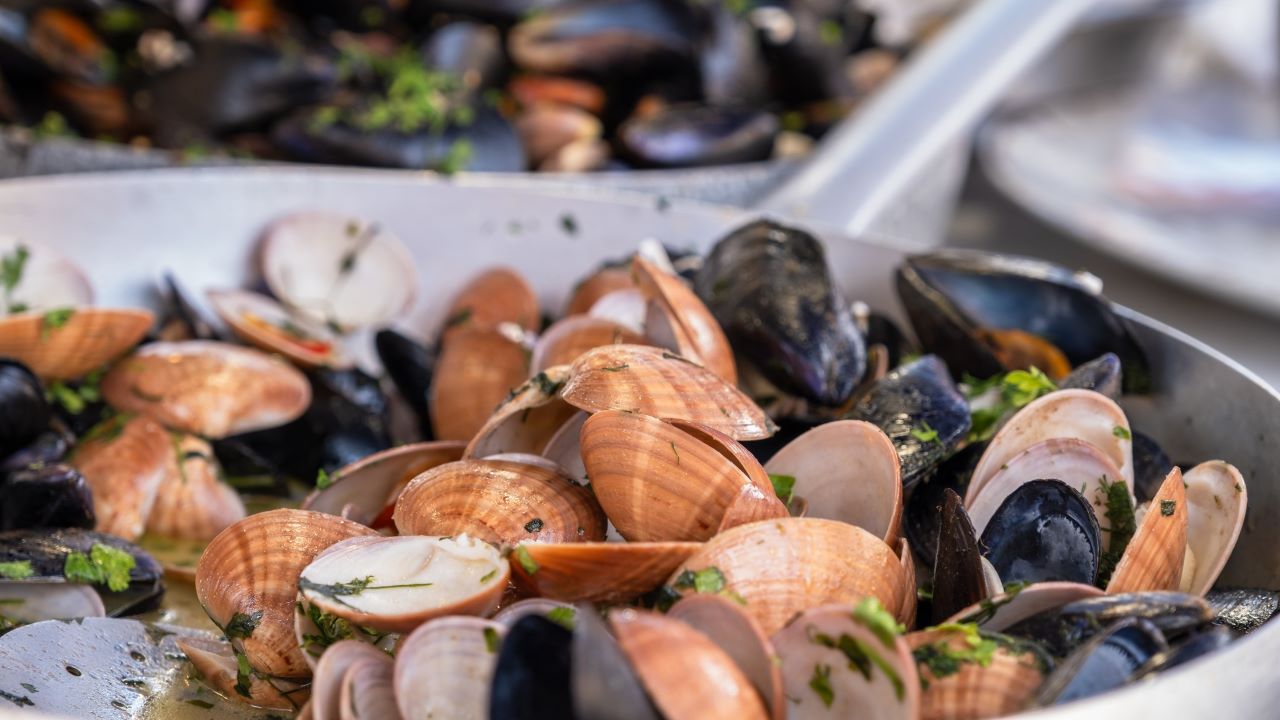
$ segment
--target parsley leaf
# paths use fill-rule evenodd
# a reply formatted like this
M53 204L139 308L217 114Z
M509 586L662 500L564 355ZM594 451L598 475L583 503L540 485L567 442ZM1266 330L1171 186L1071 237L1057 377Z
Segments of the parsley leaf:
M264 612L260 610L251 614L247 614L239 612L235 613L225 629L224 633L228 639L239 638L247 638L251 637L253 633L261 622Z
M1131 440L1132 438L1131 432L1126 428L1122 426L1115 426L1113 429L1113 435L1118 438L1125 440Z
M522 568L527 574L532 575L538 571L539 567L538 563L534 560L527 550L523 545L519 545L513 550L513 554Z
M555 607L546 613L546 617L552 621L571 631L575 629L576 621L576 612L574 607Z
M1160 511L1162 516L1172 516L1176 509L1176 500L1162 500L1160 503Z
M1100 558L1098 578L1098 586L1104 588L1108 584L1116 566L1128 545L1136 529L1135 513L1133 503L1126 484L1120 479L1110 483L1104 475L1100 480L1100 499L1105 501L1105 514L1111 534L1108 548Z
M927 422L922 422L922 428L912 428L911 433L912 437L922 442L937 442L941 443L937 430L933 429Z
M136 564L135 558L127 552L98 543L92 546L88 555L78 552L69 553L64 562L63 574L68 581L104 585L114 592L121 592L129 587L129 574Z
M999 398L990 406L971 409L972 422L969 437L970 442L986 441L993 437L1003 418L1040 397L1057 389L1056 384L1038 368L1034 367L1027 371L1017 370L980 381L966 375L964 382L968 387L967 395L972 400L986 395L994 389L999 388Z
M70 320L75 313L75 308L65 307L50 310L44 313L42 317L41 332L42 339L47 339L53 331L64 327Z
M496 630L490 626L483 629L483 634L486 644L486 648L489 653L493 653L497 652L501 641Z
M23 560L0 563L0 577L11 579L25 579L33 576L34 572L30 561Z
M894 646L896 637L907 631L904 626L896 622L895 618L886 610L876 597L867 597L855 606L852 617L872 632L885 646L890 648Z
M784 505L789 505L793 497L796 479L794 476L781 474L768 474L776 495L781 500Z
M316 488L320 490L324 490L331 486L336 479L335 477L330 475L327 471L321 468L318 472L315 484Z
M830 708L834 699L834 693L830 683L831 666L816 663L808 686L814 691L822 701L825 707Z

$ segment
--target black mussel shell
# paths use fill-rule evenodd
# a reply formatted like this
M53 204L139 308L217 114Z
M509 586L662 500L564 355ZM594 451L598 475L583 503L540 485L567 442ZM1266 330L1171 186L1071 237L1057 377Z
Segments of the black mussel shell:
M506 27L556 7L573 4L574 0L409 0L407 13L413 26L425 27L437 22L440 14L472 18Z
M1150 501L1158 491L1160 486L1175 465L1170 458L1152 437L1133 429L1131 434L1134 469L1135 495L1139 502Z
M1238 634L1247 634L1261 626L1275 616L1280 607L1280 592L1263 589L1248 588L1246 589L1234 589L1212 590L1206 595L1205 600L1216 615L1216 622L1222 624Z
M915 343L899 326L896 322L884 314L868 309L864 315L855 310L857 321L864 335L866 346L879 345L885 347L888 353L888 368L896 368L906 357L919 355L919 348Z
M788 3L784 6L772 5L757 7L748 16L757 33L770 73L774 95L785 102L793 104L806 104L853 96L853 88L845 71L847 49L840 43L828 43L822 20L803 3Z
M1214 626L1192 634L1167 651L1154 655L1134 676L1135 680L1156 675L1222 649L1232 642L1233 634L1227 627Z
M342 29L363 32L395 28L403 22L400 11L406 3L395 0L287 0L282 3L291 14L307 19L317 32L326 33L336 29Z
M457 77L463 86L464 97L474 98L484 89L500 86L507 71L501 35L495 26L466 21L455 21L442 26L434 31L423 46L422 55L426 66L434 70L448 72Z
M67 433L56 430L49 430L39 435L32 443L8 456L0 465L0 478L29 467L52 464L61 460L67 453L74 441Z
M430 384L434 369L434 354L426 347L412 339L393 330L385 329L378 332L375 337L375 346L379 357L388 375L417 418L422 439L430 441L433 437L429 409Z
M1037 614L1006 629L1008 635L1036 640L1054 657L1064 658L1105 628L1116 622L1127 619L1142 619L1158 628L1166 638L1176 638L1213 620L1213 611L1203 599L1182 593L1170 592L1144 592L1113 595L1076 601L1056 609Z
M957 378L966 373L983 379L1008 370L977 334L981 330L1017 330L1042 338L1062 352L1073 367L1111 352L1121 359L1125 392L1149 391L1150 378L1144 354L1108 300L1099 295L1099 282L1091 276L1072 272L1052 263L1014 256L963 250L948 250L910 257L897 271L897 290L924 350L942 355Z
M13 472L0 480L0 531L30 528L93 528L95 519L91 489L83 476L70 465L60 464L36 464Z
M931 566L935 563L941 516L945 493L949 490L962 497L966 492L972 473L986 448L987 442L971 443L945 460L931 473L913 487L904 506L903 529L910 546L926 565Z
M575 617L572 652L572 684L573 700L576 717L591 720L661 720L661 717L637 676L633 667L593 606L579 604Z
M1019 487L1003 501L983 532L981 540L985 555L995 568L1004 583L1021 582L1067 581L1091 585L1096 584L1100 554L1100 529L1091 504L1075 489L1058 480L1034 480Z
M865 370L865 346L847 305L831 276L821 243L809 233L762 219L737 229L715 245L698 274L695 289L724 329L736 353L751 362L777 388L824 406L838 406L848 400Z
M1060 389L1084 389L1098 392L1114 400L1119 399L1122 391L1122 367L1119 357L1113 353L1106 353L1100 357L1076 367L1060 384Z
M223 339L219 333L201 310L189 299L189 295L172 272L166 271L163 276L161 291L166 309L165 318L160 322L162 336L167 340L184 340L188 339L217 340Z
M893 443L899 455L904 485L910 487L929 473L945 458L951 455L966 437L971 425L969 406L952 381L945 364L935 356L928 355L900 367L874 383L856 404L849 417L871 422L885 432Z
M51 418L51 413L41 382L31 370L18 361L0 358L0 457L6 457L35 441L38 436L47 429Z
M516 65L526 70L556 74L583 74L599 78L649 78L682 68L694 71L694 56L699 35L694 7L680 0L604 0L557 6L523 21L513 29L509 37L508 48Z
M135 566L130 572L130 583L127 589L119 592L110 591L104 584L93 586L102 598L108 616L115 617L145 612L158 606L165 590L162 568L152 556L139 547L116 536L80 528L58 529L31 529L0 532L0 563L23 561L30 562L35 578L62 578L68 555L73 552L89 555L94 545L100 544L129 553L135 560Z
M1159 629L1147 621L1139 619L1128 619L1115 624L1080 648L1057 667L1043 683L1035 699L1036 706L1059 705L1101 694L1125 685L1141 667L1169 647Z
M979 602L988 596L984 571L975 530L959 496L953 490L945 489L933 576L932 612L933 624L941 624L957 613Z
M539 615L528 615L517 621L509 630L501 645L494 671L490 697L490 718L506 720L570 720L574 717L571 684L571 670L572 632L562 626Z
M679 168L757 162L768 159L772 154L775 139L781 127L776 116L769 112L753 108L691 104L680 104L666 107L655 114L628 120L618 130L618 139L626 156L638 166L658 168Z
M82 12L68 3L36 2L24 3L6 2L0 5L0 67L4 68L6 79L22 85L29 81L61 80L92 86L103 86L110 83L118 67L113 52Z
M768 84L769 72L753 27L746 18L719 3L714 3L707 8L709 29L699 52L699 62L703 97L712 104L739 104L749 107L764 106L770 98Z

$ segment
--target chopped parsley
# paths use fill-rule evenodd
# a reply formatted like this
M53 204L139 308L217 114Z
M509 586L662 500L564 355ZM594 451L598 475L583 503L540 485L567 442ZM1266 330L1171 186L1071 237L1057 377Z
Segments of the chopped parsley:
M75 309L70 307L64 307L50 310L44 313L42 317L41 328L41 339L47 339L54 330L60 329L68 323L75 313Z
M629 368L629 364L621 364L616 366L602 367L601 370L609 372L618 372Z
M81 445L87 442L94 442L109 443L119 438L132 416L122 413L106 418L97 424L81 437Z
M513 551L514 556L522 568L527 574L532 575L538 571L539 565L532 557L523 545L519 545Z
M253 633L261 622L264 612L260 610L251 614L247 614L239 612L235 613L230 621L225 628L224 633L228 639L239 638L247 638L251 637Z
M988 440L995 434L1002 418L1042 396L1057 389L1056 384L1038 368L1033 367L1028 371L1017 370L983 380L967 376L962 380L967 389L966 393L971 400L984 396L993 390L998 390L999 397L992 406L973 409L971 413L972 421L969 440L975 442Z
M72 387L60 381L52 381L46 387L46 400L50 402L56 402L70 414L77 415L84 411L88 404L101 401L100 381L104 370L100 369L90 373L78 387Z
M565 233L572 236L577 235L578 231L578 227L577 222L573 215L566 213L561 216L560 221L560 225Z
M971 623L977 625L981 625L994 618L999 609L1016 598L1029 583L1021 581L1014 581L1006 584L1005 583L1003 596L998 599L991 597L983 599L979 604L979 608L962 619L965 624Z
M319 583L300 577L298 581L298 587L300 591L314 593L328 597L344 605L350 605L340 598L359 595L367 591L430 587L433 583L411 583L387 585L374 585L374 577L370 575L362 578L356 578L344 583L325 584Z
M316 488L320 490L326 489L332 485L336 478L332 476L325 470L322 468L319 469L315 483Z
M557 607L552 609L546 613L546 617L552 621L571 631L575 630L576 620L576 612L574 607Z
M776 496L782 501L784 505L789 505L794 495L794 487L796 480L794 476L782 474L769 474L769 478L773 487Z
M306 607L306 614L316 628L317 634L303 634L302 640L303 650L314 657L320 656L326 648L340 640L352 638L359 632L375 643L383 638L384 634L355 625L344 619L326 612L312 603ZM302 610L303 605L299 602L298 609Z
M671 440L670 445L677 462L677 465L681 465L681 461L679 453L676 444Z
M486 648L489 653L495 653L498 649L501 641L496 630L490 626L483 629L483 635L485 640Z
M480 583L485 584L492 580L497 574L499 570L495 569L486 574L480 578Z
M822 44L831 47L835 47L844 43L844 33L840 24L833 20L827 19L820 22L819 27L819 39Z
M911 433L912 437L922 442L942 442L939 437L937 430L933 429L927 422L922 422L922 427L918 428L912 428Z
M21 312L26 309L24 304L20 309L15 308L15 303L12 298L12 292L21 281L26 264L29 258L29 250L25 245L19 244L13 251L0 257L0 283L3 287L6 309L7 313Z
M877 668L881 671L894 687L896 697L901 701L905 695L905 686L899 672L872 647L861 640L843 632L837 639L826 634L813 632L811 627L809 637L811 642L840 651L847 658L849 670L858 672L869 682L872 678L872 671Z
M718 593L725 589L725 578L721 570L715 566L711 566L699 571L685 570L676 580L673 586L677 589L690 589L702 593Z
M1113 429L1113 435L1118 438L1125 440L1132 440L1131 432L1126 428L1122 426L1115 426Z
M1105 514L1111 535L1108 549L1103 553L1099 563L1098 587L1105 588L1136 529L1134 506L1126 485L1121 479L1111 483L1104 475L1100 480L1100 488L1097 492L1103 496L1096 499L1105 500Z
M473 311L471 307L467 306L460 309L453 315L448 318L446 322L446 327L453 328L465 324L471 317Z
M816 663L809 684L809 686L813 691L821 700L826 708L830 708L834 699L834 693L830 683L831 666Z
M524 525L525 532L536 533L542 530L544 523L540 518L535 518Z
M1174 514L1176 507L1176 500L1162 500L1160 503L1160 511L1162 516L1171 516Z
M951 631L960 633L962 637L962 646L956 647L946 639L937 642L925 644L915 649L913 655L917 665L927 668L933 679L941 679L957 673L967 664L976 664L984 668L990 665L999 646L994 639L983 637L975 623L948 623L932 629L943 631ZM922 685L928 681L921 676Z
M30 561L22 560L0 563L0 577L8 579L23 579L33 577L34 571Z
M127 552L95 542L88 555L78 552L72 552L67 555L64 564L63 574L68 581L104 585L114 592L121 592L128 588L130 581L130 572L136 565L136 559Z
M902 624L898 623L891 613L886 610L876 597L868 597L859 602L854 608L853 615L854 620L860 623L874 634L888 649L893 647L897 638L907 630Z
M474 153L474 148L470 141L465 139L457 139L452 142L448 150L436 168L441 174L451 175L466 169Z
M251 686L253 674L253 669L244 653L237 651L235 654L237 662L237 681L234 687L235 691L242 696L247 698L251 698Z

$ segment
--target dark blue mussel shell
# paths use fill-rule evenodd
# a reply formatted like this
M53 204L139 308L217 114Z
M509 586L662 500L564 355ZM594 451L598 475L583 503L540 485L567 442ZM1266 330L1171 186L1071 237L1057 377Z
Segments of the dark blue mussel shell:
M101 597L108 616L121 616L145 612L158 606L165 590L163 570L153 557L136 545L115 536L80 528L14 530L0 533L0 563L23 561L30 562L35 578L62 578L67 556L72 552L89 554L94 545L100 544L129 553L135 560L135 567L129 572L130 584L124 591L112 592L105 586L93 586Z
M1018 488L1004 500L983 532L981 540L986 556L1005 583L1020 582L1068 581L1091 585L1096 583L1101 552L1100 529L1091 505L1077 490L1060 481L1050 479L1029 481Z
M1101 694L1125 685L1143 665L1159 654L1167 651L1168 646L1159 629L1145 620L1132 618L1117 623L1079 649L1052 672L1040 688L1035 701L1036 706L1058 705Z

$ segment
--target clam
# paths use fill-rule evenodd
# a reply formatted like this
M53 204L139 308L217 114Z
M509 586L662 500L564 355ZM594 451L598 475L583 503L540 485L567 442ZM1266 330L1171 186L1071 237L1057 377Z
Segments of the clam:
M497 655L493 644L500 641L506 631L503 625L473 617L446 617L427 622L402 640L398 648L394 672L395 694L401 717L405 720L423 720L446 717L462 720L487 720L489 716L489 692Z
M492 616L491 620L507 628L511 627L522 618L529 615L539 615L556 621L570 628L574 627L577 614L577 609L566 603L540 597L538 598L527 598L505 606Z
M1034 480L1021 485L1004 499L982 532L981 541L986 556L1004 583L1061 581L1091 584L1096 583L1102 552L1099 524L1088 501L1074 488L1058 480Z
M543 457L554 463L578 483L585 484L589 481L580 450L580 430L590 415L580 410L563 423L547 443L543 451Z
M71 527L92 528L95 524L95 517L92 491L84 476L74 468L64 464L54 462L27 465L9 472L0 471L0 498L4 499L0 507L0 531L29 528L60 528Z
M155 493L155 500L146 519L146 532L166 537L210 540L225 528L246 517L246 509L238 493L222 480L222 474L208 442L192 435L171 435L171 450L164 477Z
M769 712L757 691L732 658L709 638L681 621L654 613L625 609L612 612L608 619L621 647L657 708L666 717L684 717L754 719L769 718Z
M359 537L337 543L319 554L301 573L298 582L303 599L322 611L362 627L380 631L406 633L432 618L448 615L489 615L495 610L507 584L509 567L493 546L462 535L455 538L417 536L368 539Z
M786 716L786 703L781 672L772 644L756 622L734 601L717 595L695 594L682 599L669 609L668 616L681 621L708 637L731 657L759 694L771 718L781 720Z
M48 427L52 415L50 405L45 396L45 391L40 381L30 369L21 363L11 360L0 360L0 401L6 410L0 416L0 455L4 456L6 466L10 456L35 442Z
M884 719L899 718L906 720L919 717L921 706L920 685L910 647L898 636L890 618L878 618L871 605L822 604L803 611L772 637L780 661L791 718L851 717Z
M296 710L299 702L306 700L306 689L297 687L292 683L280 681L269 682L260 680L251 674L241 679L235 650L229 642L205 637L178 637L175 641L178 647L198 672L202 681L217 692L228 697L241 697L255 706L266 709L290 712Z
M1058 705L1096 695L1122 686L1151 658L1169 649L1165 639L1154 625L1142 619L1128 619L1115 624L1078 649L1052 672L1038 690L1035 700L1037 706Z
M922 687L920 720L978 720L1003 716L1019 712L1029 704L1043 680L1048 667L1048 660L1033 644L1010 642L1008 638L995 638L959 626L963 629L936 629L908 634L905 639L917 660ZM995 645L986 662L952 661L931 666L930 659L937 657L954 657L958 651L973 651L975 641L980 645L985 642Z
M384 654L380 657L360 660L352 664L342 677L337 716L343 720L354 720L371 717L392 720L400 720L393 689L393 664L391 658Z
M66 307L42 313L26 312L11 315L0 319L0 355L22 362L40 377L49 380L67 380L79 378L125 354L143 338L154 322L154 316L149 311L133 309L104 309L89 307Z
M733 351L724 332L711 312L698 296L677 276L661 269L639 255L632 260L632 273L638 287L649 303L645 332L658 344L670 348L685 357L696 360L731 384L737 384L737 374Z
M571 363L583 353L597 347L614 344L644 344L644 337L610 320L580 314L568 316L554 323L541 334L534 348L530 371L535 373L544 371L553 366Z
M900 610L906 606L903 601L902 562L894 550L861 528L830 520L806 518L783 518L738 526L713 537L679 567L667 583L672 586L683 571L699 572L715 567L724 578L723 589L745 599L745 608L769 635L777 631L796 613L821 604L857 601L867 597L877 597L884 607Z
M92 491L97 529L132 540L142 535L157 498L158 491L174 465L174 446L169 434L157 423L145 416L118 415L106 420L83 438L70 460L87 481Z
M844 420L822 424L804 433L777 452L764 466L769 474L795 477L793 493L809 502L809 517L832 519L861 527L891 545L895 545L900 532L902 508L902 483L898 455L888 437L877 427L867 422Z
M914 555L907 540L903 538L898 541L897 553L901 563L901 570L899 574L900 593L902 597L902 604L894 614L905 627L914 627L916 622L918 601L917 574Z
M16 585L55 583L67 588L68 579L91 586L101 600L93 606L101 605L108 616L119 616L144 612L157 606L165 591L162 569L156 560L138 546L112 535L78 528L14 530L0 533L0 563L20 563L30 568L30 576L20 580L0 580L1 595ZM13 592L61 596L64 601L74 599L69 590L29 588Z
M528 356L524 347L497 330L453 330L438 359L430 389L429 410L436 439L468 441L481 429L499 404L528 377Z
M736 388L697 363L665 350L633 345L611 345L590 350L573 363L570 377L560 394L572 406L594 413L605 410L617 410L652 416L693 421L714 428L737 440L751 440L769 436L775 430L764 412Z
M4 316L26 312L39 313L60 308L89 306L93 301L93 290L84 272L68 257L52 245L6 235L0 237L0 254L7 268L16 269L14 284L6 289L0 303Z
M171 428L213 439L280 426L301 416L311 402L311 390L305 376L285 363L258 351L212 341L187 341L176 343L150 343L116 365L102 380L102 396L115 408L148 416Z
M519 273L509 268L500 267L488 270L472 278L453 298L446 313L443 334L446 347L455 335L468 330L493 330L503 323L514 323L528 332L538 329L540 318L538 300L532 289Z
M992 596L959 612L947 619L946 624L967 623L977 623L982 629L994 632L1003 632L1026 619L1069 604L1078 600L1096 598L1104 595L1103 591L1091 585L1069 582L1043 582L1008 590Z
M569 376L569 366L557 365L538 373L522 385L513 389L508 397L487 420L471 439L464 456L482 458L503 453L541 454L558 431L578 410L564 402L557 393Z
M207 294L210 303L219 316L241 340L267 352L276 353L303 367L348 367L352 363L343 353L340 338L322 323L300 315L295 315L271 298L252 292L236 290L222 291L210 290Z
M561 543L531 542L520 545L511 557L512 575L517 585L540 596L564 602L626 602L657 588L697 551L703 546L699 542L583 542Z
M605 517L592 493L553 470L525 463L472 459L442 465L427 471L410 482L398 500L393 517L397 530L403 535L457 535L465 533L480 540L500 545L512 545L525 541L557 542L604 540Z
M1093 446L1104 454L1118 469L1121 477L1132 494L1134 474L1130 427L1124 412L1111 399L1090 390L1060 390L1040 397L1019 410L993 437L973 473L966 496L967 501L972 504L989 481L1018 454L1037 443L1054 438L1076 438Z
M556 75L539 75L526 73L513 78L507 83L507 90L520 106L533 105L539 103L551 103L576 107L598 115L604 111L606 100L604 90L598 86L584 80Z
M648 304L643 294L637 287L631 287L615 290L603 295L591 305L587 312L588 316L609 320L638 333L643 333L647 322Z
M599 138L603 131L600 120L593 114L572 106L547 103L539 103L524 109L515 120L515 128L520 137L530 165L537 166L565 146L577 140Z
M1169 474L1138 524L1133 536L1117 564L1106 589L1108 594L1112 594L1153 590L1174 590L1179 588L1184 571L1184 560L1187 553L1188 526L1187 489L1184 485L1181 471L1175 467Z
M957 494L949 490L945 490L933 576L932 617L935 625L943 622L956 612L982 600L990 595L975 529Z
M511 627L497 649L498 657L491 684L489 710L491 718L508 718L512 720L536 720L540 718L574 718L571 665L572 631L542 616L532 615L520 619Z
M1182 591L1203 596L1213 586L1234 549L1243 525L1247 507L1247 492L1245 483L1239 471L1228 463L1216 460L1199 464L1184 474L1187 509L1187 553L1194 558L1194 573L1184 573L1180 585Z
M388 681L391 675L392 661L387 654L367 643L354 640L342 640L327 648L316 665L311 687L311 698L309 702L315 720L336 720L343 715L344 705L342 701L344 693L351 695L346 677L353 668L367 664L380 668L384 665ZM388 716L386 707L380 708L383 712L367 715L371 717L394 717L399 713L393 705ZM387 682L386 695L391 698L392 690Z
M636 289L632 275L626 268L606 266L596 271L582 280L573 288L564 315L569 316L588 313L599 300L615 291L621 290Z
M590 417L581 430L581 452L594 494L618 532L626 539L636 541L705 541L719 530L732 506L736 516L745 520L787 516L786 508L773 494L771 485L763 492L759 486L768 482L758 464L745 450L729 456L723 448L735 442L722 435L723 443L708 435L712 429L659 420L645 415L605 410ZM740 501L744 486L748 488L745 500Z
M0 616L0 633L16 626L54 619L68 619L94 617L104 617L106 612L102 599L89 585L66 582L60 579L42 578L29 581L13 580L0 580L0 607L4 608Z
M212 621L226 632L256 671L271 678L293 679L306 677L311 672L294 633L294 607L300 573L325 548L348 538L374 535L373 531L363 525L328 514L298 510L280 509L250 516L226 529L213 539L201 557L196 570L196 591L199 601Z
M440 441L408 444L373 454L340 469L329 475L329 485L311 492L303 502L302 509L338 515L372 527L380 527L390 522L389 514L405 485L414 477L438 465L459 460L465 450L461 442Z
M278 220L266 230L259 248L263 276L273 295L314 322L336 327L342 331L388 323L409 309L417 290L418 279L411 254L398 237L375 222L325 213L298 213Z

